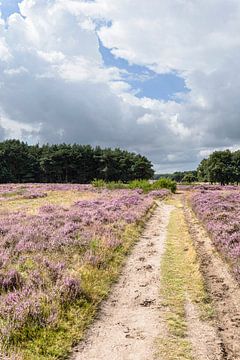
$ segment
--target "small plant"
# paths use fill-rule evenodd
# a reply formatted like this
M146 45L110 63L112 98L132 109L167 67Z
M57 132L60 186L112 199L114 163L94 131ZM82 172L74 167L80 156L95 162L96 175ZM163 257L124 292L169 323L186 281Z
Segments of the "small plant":
M60 301L64 304L68 304L72 302L78 298L83 294L80 284L80 282L78 279L71 277L65 277L60 285Z
M7 292L10 291L16 290L22 287L23 281L21 274L18 271L14 270L10 270L4 277L1 273L0 276L0 289L1 289Z

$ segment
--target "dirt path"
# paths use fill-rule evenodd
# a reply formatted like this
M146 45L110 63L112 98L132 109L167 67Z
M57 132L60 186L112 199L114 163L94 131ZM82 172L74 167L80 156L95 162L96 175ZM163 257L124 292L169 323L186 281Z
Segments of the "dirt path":
M240 289L229 272L227 266L216 253L209 237L188 206L186 200L187 194L178 194L173 197L170 203L159 202L158 206L150 220L147 224L143 234L127 260L117 284L113 286L110 296L102 305L97 318L72 356L71 360L226 360L240 360ZM212 311L213 306L215 315L213 319L207 312ZM208 304L209 295L213 304Z
M153 360L155 351L155 340L163 330L160 319L159 300L160 272L160 262L164 249L164 245L169 217L172 207L160 202L158 207L148 223L144 232L140 240L136 245L128 259L118 282L113 288L110 297L103 304L97 320L93 325L86 336L86 339L80 345L72 359L79 360Z

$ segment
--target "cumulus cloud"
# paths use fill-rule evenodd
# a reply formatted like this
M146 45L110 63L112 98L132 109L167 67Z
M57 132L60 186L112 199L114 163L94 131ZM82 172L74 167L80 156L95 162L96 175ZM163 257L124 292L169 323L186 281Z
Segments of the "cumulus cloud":
M238 0L161 0L97 0L93 1L75 0L23 0L19 5L21 14L13 14L6 21L0 20L0 117L0 137L16 136L30 141L67 142L78 142L106 146L119 146L144 153L156 164L156 168L162 171L193 168L202 157L214 148L237 147L240 143L240 112L239 103L240 81L239 63L240 49L240 4ZM125 59L131 64L142 65L159 74L171 72L176 73L184 79L189 92L177 95L175 101L165 101L138 97L127 81L127 72L116 67L105 67L100 53L98 37L114 56Z

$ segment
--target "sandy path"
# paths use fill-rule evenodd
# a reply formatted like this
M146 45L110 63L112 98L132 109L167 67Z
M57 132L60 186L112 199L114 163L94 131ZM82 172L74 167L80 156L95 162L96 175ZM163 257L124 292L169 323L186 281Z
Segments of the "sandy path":
M155 340L163 329L160 320L160 300L159 296L160 276L160 265L161 257L164 251L164 246L169 218L172 207L163 203L159 202L159 205L147 225L141 238L134 248L128 259L118 282L113 288L110 297L102 305L98 318L89 330L84 341L80 345L71 359L78 360L153 360L155 351Z

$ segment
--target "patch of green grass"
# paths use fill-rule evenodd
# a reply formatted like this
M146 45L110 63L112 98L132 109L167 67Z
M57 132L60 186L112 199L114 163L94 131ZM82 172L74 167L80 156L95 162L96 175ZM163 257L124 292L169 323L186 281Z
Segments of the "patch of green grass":
M199 307L203 319L211 317L212 313L211 305L204 285L204 281L200 272L197 255L192 242L185 219L181 203L177 200L171 200L167 202L175 206L171 214L168 230L165 253L163 257L161 268L161 292L162 302L166 324L166 334L159 339L158 344L158 348L162 358L166 360L192 360L191 344L188 340L187 333L187 321L185 311L185 305L188 298Z

